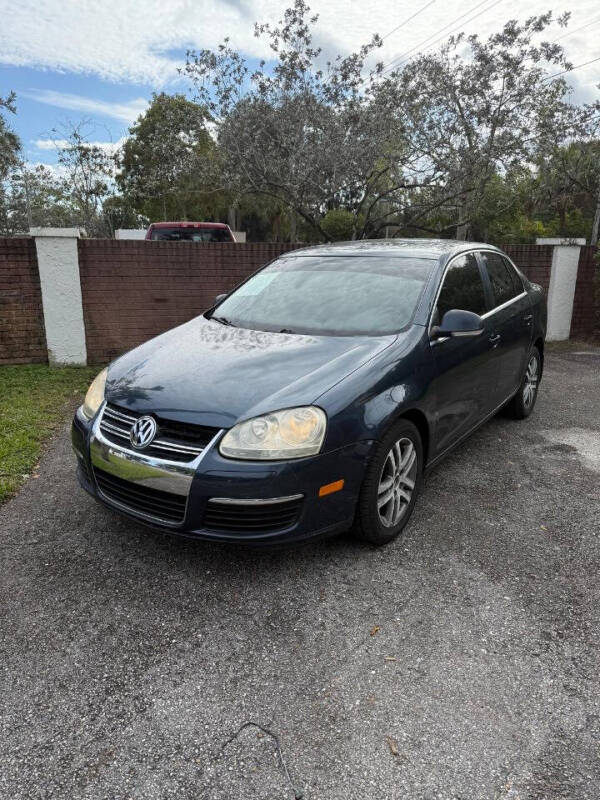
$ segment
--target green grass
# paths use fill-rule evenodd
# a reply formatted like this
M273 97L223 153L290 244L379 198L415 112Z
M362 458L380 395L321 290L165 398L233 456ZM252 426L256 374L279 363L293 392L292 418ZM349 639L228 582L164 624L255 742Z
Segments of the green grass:
M16 366L0 366L0 505L16 493L23 482L34 470L40 456L43 444L72 408L82 401L89 384L98 371L98 367L50 367L46 365L20 365Z

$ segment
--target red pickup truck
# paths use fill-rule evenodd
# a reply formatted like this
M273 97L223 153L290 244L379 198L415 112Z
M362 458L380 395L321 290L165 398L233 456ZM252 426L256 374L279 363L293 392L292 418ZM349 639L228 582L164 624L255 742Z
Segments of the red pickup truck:
M146 240L181 241L204 242L236 242L232 232L227 224L211 222L156 222L149 225L145 236Z

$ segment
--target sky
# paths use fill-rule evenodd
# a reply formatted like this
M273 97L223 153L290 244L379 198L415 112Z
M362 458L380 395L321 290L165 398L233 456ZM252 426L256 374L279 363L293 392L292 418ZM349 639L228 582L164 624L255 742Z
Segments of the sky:
M225 37L251 60L270 58L267 46L253 35L254 21L275 23L290 2L271 0L77 0L0 0L0 96L16 91L18 114L10 122L20 137L28 162L53 164L56 160L56 145L62 126L89 119L88 138L113 148L127 133L128 128L145 108L153 92L189 92L189 83L178 74L188 48L215 48ZM360 0L309 0L312 11L319 14L315 37L327 57L354 52L376 32L386 38L376 57L386 64L399 56L436 49L447 35L461 30L486 36L502 27L507 19L553 10L555 16L571 10L571 20L566 31L555 25L545 33L548 40L560 37L568 59L576 66L600 56L600 6L596 0L571 0L569 5L559 0L467 0ZM569 74L575 103L599 98L600 65L599 61Z

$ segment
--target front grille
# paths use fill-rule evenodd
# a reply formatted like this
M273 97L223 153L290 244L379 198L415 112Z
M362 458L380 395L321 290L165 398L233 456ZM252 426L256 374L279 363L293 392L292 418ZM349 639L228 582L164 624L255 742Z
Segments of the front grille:
M289 499L265 503L257 503L238 501L232 502L228 500L214 498L208 501L204 518L204 527L208 529L238 532L255 532L262 531L269 532L288 528L296 522L299 516L302 504L302 496Z
M187 497L145 486L141 484L128 481L94 467L94 476L99 489L105 497L128 508L159 520L174 523L181 523L184 517Z
M156 437L150 445L140 450L135 451L159 458L180 462L188 462L193 460L201 453L218 431L218 428L189 424L167 419L153 414L158 426ZM145 414L134 412L107 402L100 421L100 431L107 440L122 447L131 448L129 435L132 426L140 416Z

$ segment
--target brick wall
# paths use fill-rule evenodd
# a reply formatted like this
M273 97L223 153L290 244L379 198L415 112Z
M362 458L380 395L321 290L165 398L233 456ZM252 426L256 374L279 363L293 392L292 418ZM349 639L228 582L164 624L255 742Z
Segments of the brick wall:
M193 244L182 242L157 242L91 239L78 241L78 248L86 339L89 363L102 363L164 331L196 316L212 304L216 294L230 289L254 271L283 252L295 249L296 245L267 243L229 244ZM41 296L34 239L0 239L0 363L47 362L47 357ZM593 282L594 271L593 248L584 246L581 252L571 332L573 338L589 338L600 331L599 310L594 303ZM553 250L551 246L505 245L504 249L532 280L548 291Z
M549 245L506 244L508 245L499 245L510 257L518 267L522 270L529 280L540 285L547 294L549 288L550 276L553 252L553 246Z
M215 296L232 288L254 271L283 252L294 249L300 245L265 243L232 244L222 243L193 244L181 242L81 239L79 243L79 258L88 363L103 363L157 335L196 316L214 303Z
M596 264L594 256L597 251L595 247L587 246L581 248L578 269L570 335L574 339L588 339L600 336L600 308L595 295L594 274L600 269ZM552 245L503 245L502 248L533 282L540 284L547 295L549 286L553 249Z
M586 339L595 336L600 337L600 299L597 294L600 290L596 288L594 276L600 273L600 267L595 260L596 248L591 246L581 247L578 269L577 280L574 302L570 336L575 339Z
M34 239L27 238L0 238L0 365L5 364L47 362L47 355L41 293Z

